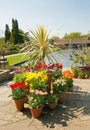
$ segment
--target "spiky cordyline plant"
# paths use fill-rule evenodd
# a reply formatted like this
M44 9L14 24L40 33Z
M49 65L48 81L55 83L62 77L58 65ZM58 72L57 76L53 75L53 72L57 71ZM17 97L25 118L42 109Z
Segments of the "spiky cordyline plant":
M44 26L38 26L37 29L31 30L29 30L32 36L33 40L34 41L24 47L23 50L25 52L27 53L25 54L29 53L30 57L29 59L31 64L32 65L34 66L40 62L40 61L43 62L45 58L46 57L50 63L51 62L56 61L56 57L53 55L48 55L53 53L52 52L59 50L57 51L61 51L63 47L66 47L62 44L57 45L57 43L51 44L49 41L49 34Z

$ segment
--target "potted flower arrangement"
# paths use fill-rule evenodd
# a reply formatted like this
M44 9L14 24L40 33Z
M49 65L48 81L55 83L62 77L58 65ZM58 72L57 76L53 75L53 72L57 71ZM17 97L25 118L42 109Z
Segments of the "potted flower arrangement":
M65 101L66 97L67 83L65 79L66 78L60 77L62 78L58 78L58 79L54 81L53 86L53 92L56 93L59 98L59 101L57 102L62 103Z
M26 88L27 90L27 87L24 82L20 82L12 84L11 83L10 87L12 91L12 92L9 96L13 97L12 98L15 102L17 110L23 110L24 108L25 97L27 93Z
M47 98L47 102L49 106L50 109L53 110L56 108L58 102L58 98L56 94L52 93L48 94Z
M31 113L34 118L36 118L40 117L44 104L45 100L44 96L34 93L30 93L28 96L28 103L30 107Z

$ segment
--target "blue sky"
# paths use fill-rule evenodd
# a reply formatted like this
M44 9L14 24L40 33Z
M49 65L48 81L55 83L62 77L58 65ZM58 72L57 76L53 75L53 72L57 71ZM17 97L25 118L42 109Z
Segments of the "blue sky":
M61 37L66 33L77 32L82 32L82 34L88 34L86 33L90 32L90 14L89 16L90 8L90 0L0 0L0 37L3 33L5 28L5 24L8 24L11 29L12 19L13 18L17 19L19 24L19 28L20 28L27 32L30 28L34 28L38 25L44 25L47 27L48 31L50 31L52 35L57 35Z

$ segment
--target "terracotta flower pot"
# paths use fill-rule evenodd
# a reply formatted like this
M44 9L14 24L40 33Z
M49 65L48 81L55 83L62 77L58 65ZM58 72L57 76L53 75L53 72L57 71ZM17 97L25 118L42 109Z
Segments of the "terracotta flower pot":
M56 92L57 95L59 99L58 102L60 104L64 103L66 99L67 95L66 91L62 91L60 92Z
M32 116L35 118L39 118L41 116L42 110L43 107L38 107L40 108L30 108Z
M50 109L53 110L56 108L57 104L53 103L50 103L49 106Z
M14 99L14 100L17 110L22 111L24 108L25 97L21 99Z

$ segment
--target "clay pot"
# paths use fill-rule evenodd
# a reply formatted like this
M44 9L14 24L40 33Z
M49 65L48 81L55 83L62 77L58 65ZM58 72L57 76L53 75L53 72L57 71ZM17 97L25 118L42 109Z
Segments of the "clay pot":
M31 113L34 118L39 118L41 116L42 110L43 107L38 107L40 108L30 108Z
M56 92L57 95L59 99L58 98L58 103L61 104L65 102L67 95L66 91L62 91L60 92Z
M21 99L14 99L14 100L17 110L22 111L24 108L25 97Z
M56 108L57 104L53 103L51 103L48 105L51 110L54 110Z

